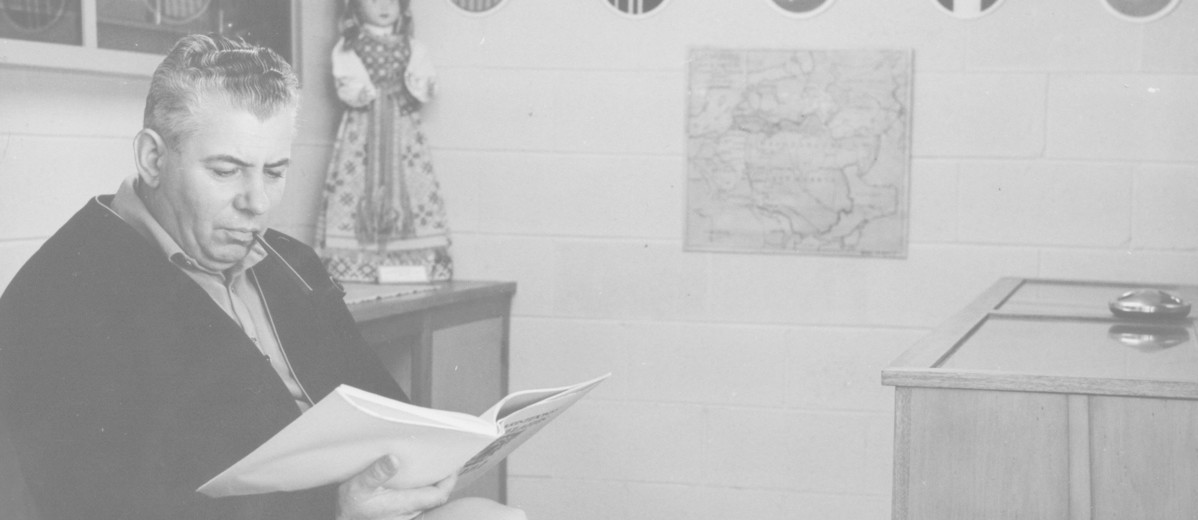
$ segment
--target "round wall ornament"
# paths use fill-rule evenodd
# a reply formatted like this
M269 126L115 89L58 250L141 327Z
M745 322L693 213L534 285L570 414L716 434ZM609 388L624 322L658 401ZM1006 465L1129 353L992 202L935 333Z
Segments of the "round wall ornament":
M808 18L813 17L823 12L833 4L835 0L766 0L772 5L787 16L798 18Z
M996 11L1003 2L1003 0L932 0L938 8L950 15L957 18L964 19L971 19L978 18Z
M492 14L493 12L497 11L500 6L505 3L505 0L450 0L450 2L461 10L469 14L478 15Z
M600 0L620 14L629 17L641 18L661 11L664 6L671 0Z
M1111 13L1118 17L1129 21L1142 22L1149 22L1160 18L1168 14L1179 4L1180 0L1100 0Z
M142 0L146 7L153 16L155 24L181 25L193 22L203 16L208 15L212 0Z
M31 33L41 33L54 26L64 15L66 0L4 0L0 5L0 10L8 21L20 31Z

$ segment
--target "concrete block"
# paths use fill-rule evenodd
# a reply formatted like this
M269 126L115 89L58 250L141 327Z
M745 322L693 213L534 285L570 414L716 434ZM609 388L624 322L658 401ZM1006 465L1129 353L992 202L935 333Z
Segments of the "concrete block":
M497 69L448 69L439 71L437 102L426 107L423 113L428 141L439 147L485 150L546 150L553 145L555 126L554 100L560 81L560 72L543 70Z
M1045 76L1037 74L945 74L934 73L917 76L914 92L913 125L913 154L920 158L949 157L1035 157L1041 154L1044 146Z
M790 346L785 329L781 327L723 324L677 323L642 325L643 338L629 346L628 380L631 398L657 401L760 406L782 408L785 395L778 390L784 387L788 377L786 352Z
M4 188L0 192L0 238L47 238L97 194L115 193L122 180L134 172L130 140L121 138L57 137L0 134L0 183Z
M556 275L554 269L558 262L552 241L528 237L498 236L458 233L453 235L450 250L455 269L455 278L462 280L489 280L514 281L518 284L513 303L513 315L555 314Z
M29 258L40 248L44 241L35 239L33 240L11 240L0 241L0 294L2 294L9 283Z
M929 246L913 248L906 262L879 262L871 265L866 284L870 289L860 295L866 310L864 325L876 326L895 325L900 326L933 327L946 320L999 278L1005 276L1030 276L1036 272L1037 260L1036 250L1019 247Z
M711 314L725 321L737 323L765 323L798 324L860 322L864 313L861 297L870 289L865 281L871 262L895 262L891 260L792 255L742 254L711 255Z
M1141 30L1143 39L1141 64L1143 72L1162 73L1178 73L1193 74L1198 73L1198 33L1195 29L1198 25L1198 4L1191 2L1179 2L1176 8L1166 16L1144 25Z
M618 402L584 399L550 424L509 457L508 475L522 477L549 476L556 478L576 478L696 484L700 480L701 468L708 457L702 447L704 418L703 408L691 405L676 405L641 402Z
M1133 207L1132 246L1136 248L1175 250L1198 250L1198 205L1193 194L1198 193L1198 165L1164 165L1147 164L1136 167Z
M1045 278L1167 283L1198 284L1198 272L1193 267L1198 264L1198 252L1192 251L1184 252L1123 249L1054 249L1042 250L1040 276Z
M589 379L611 371L612 376L589 394L587 398L610 399L653 400L653 394L640 394L629 391L634 376L629 368L634 353L638 358L645 350L661 347L656 343L650 343L644 332L656 327L648 323L580 320L544 317L515 317L512 322L510 340L511 351L509 385L513 390L559 386Z
M556 236L676 239L682 228L681 160L675 157L638 155L596 155L447 151L437 153L438 169L453 229L483 232L502 232Z
M919 330L869 329L857 328L794 328L787 331L785 399L786 407L812 411L870 411L893 412L893 389L880 384L881 370L927 332Z
M1137 24L1125 22L1109 14L1098 0L1059 0L1052 2L1004 2L995 12L973 22L967 44L966 67L971 70L1038 71L1052 72L1069 71L1105 71L1118 72L1135 70L1139 63L1141 43L1141 27Z
M910 183L910 201L909 242L914 243L932 244L937 243L950 243L957 240L958 205L958 168L956 162L940 160L917 160L912 163Z
M907 259L880 259L770 255L712 255L709 312L723 321L746 323L781 323L799 325L933 326L940 323L1000 276L1035 275L1037 263L1036 251L1030 249L968 246L928 246L912 245Z
M669 520L717 520L742 519L789 518L789 513L782 507L786 494L779 491L723 487L673 485L650 483L633 483L629 485L628 504L634 518Z
M708 414L708 426L703 451L704 470L708 484L799 491L844 493L855 487L854 481L860 477L864 462L864 432L867 424L862 416L849 414L803 413L769 409L710 407Z
M1066 75L1053 75L1048 88L1046 157L1055 159L1163 161L1198 161L1198 110L1198 75L1102 75L1088 74Z
M0 136L6 134L78 137L82 136L109 137L125 139L127 144L124 149L128 154L134 136L142 127L146 96L150 78L140 78L43 69L26 69L6 67L0 77Z
M685 75L676 71L649 72L641 71L568 71L561 71L552 108L552 149L565 152L636 153L645 154L679 154L683 151L685 122Z
M618 481L532 477L519 477L509 475L507 487L508 491L508 504L523 509L529 519L616 520L630 520L644 517L632 509L628 484Z
M683 253L677 243L638 241L557 240L554 247L556 263L553 267L555 289L553 309L557 315L596 318L670 320L698 320L707 317L708 289L708 265L706 256Z
M960 241L1027 245L1098 246L1117 247L1127 244L1130 238L1132 170L1127 164L1052 162L971 162L962 164L959 178L961 211L959 229Z
M868 424L865 433L865 460L862 477L858 482L858 492L886 497L891 494L893 487L894 435L894 416L893 411L882 413L872 414L867 418ZM893 403L893 387L886 387L891 400Z

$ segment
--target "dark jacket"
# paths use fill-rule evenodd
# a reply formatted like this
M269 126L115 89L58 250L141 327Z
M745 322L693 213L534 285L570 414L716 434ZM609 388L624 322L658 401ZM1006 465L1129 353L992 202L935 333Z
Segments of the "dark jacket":
M0 297L0 374L3 421L19 456L23 475L41 520L108 519L333 519L336 488L211 500L193 490L262 443L301 414L286 387L241 328L159 250L94 198L38 250ZM407 399L361 337L337 287L311 249L286 235L268 230L264 237L283 258L271 254L254 268L281 341L301 385L315 401L343 383L400 399ZM287 272L292 265L313 291Z

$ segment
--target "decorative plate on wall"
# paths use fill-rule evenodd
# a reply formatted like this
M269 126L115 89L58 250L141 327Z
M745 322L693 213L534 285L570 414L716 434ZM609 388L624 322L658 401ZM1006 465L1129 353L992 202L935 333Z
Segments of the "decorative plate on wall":
M835 0L766 0L772 5L788 16L799 18L809 18L818 15L832 5Z
M192 22L207 14L211 4L211 0L142 0L147 8L154 15L156 23L165 23L173 25L179 25Z
M0 5L0 11L9 22L19 30L32 33L40 33L52 27L61 19L66 8L66 0L4 0Z
M943 11L957 18L966 19L974 19L994 12L1003 2L1003 0L933 0L934 3Z
M0 0L0 41L7 39L53 43L78 46L83 44L81 17L81 8L79 0ZM0 57L0 61L5 61L4 57ZM5 45L0 42L0 49Z
M1129 21L1146 22L1158 19L1168 14L1179 4L1180 0L1101 0L1105 7L1112 13L1118 17Z
M477 15L490 14L496 11L504 2L504 0L449 0L452 4L469 14Z
M605 3L624 16L635 17L644 17L660 11L663 6L669 2L669 0L601 0Z

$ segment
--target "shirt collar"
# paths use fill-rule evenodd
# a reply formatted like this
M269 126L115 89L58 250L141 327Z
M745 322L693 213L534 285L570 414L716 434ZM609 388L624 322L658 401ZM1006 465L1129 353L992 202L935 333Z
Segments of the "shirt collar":
M253 242L246 257L223 273L212 271L203 267L192 257L186 253L158 222L148 210L136 191L137 175L132 175L122 182L113 198L110 209L120 217L146 239L157 245L171 262L181 268L206 273L217 276L231 278L243 273L269 255L264 246L256 241Z

